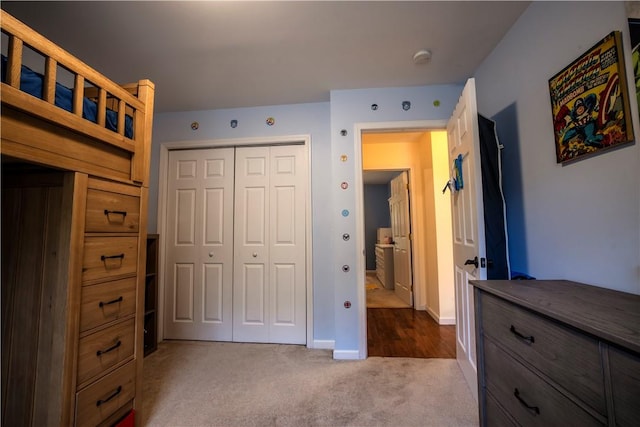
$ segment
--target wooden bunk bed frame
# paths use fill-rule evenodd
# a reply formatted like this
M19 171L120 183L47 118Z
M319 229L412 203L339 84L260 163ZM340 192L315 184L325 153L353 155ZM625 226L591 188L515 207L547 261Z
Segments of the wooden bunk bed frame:
M2 425L111 425L135 413L135 422L140 424L144 321L144 297L148 187L154 95L154 85L148 79L125 85L118 85L5 12L0 10L0 24L8 42L6 78L1 84L2 234ZM26 47L42 55L44 62L42 100L20 90L23 57ZM71 112L55 105L58 67L68 70L75 77ZM83 104L85 97L94 100L97 105L96 123L83 118ZM117 113L117 130L104 127L108 111ZM133 135L127 138L125 131L125 116L133 121Z

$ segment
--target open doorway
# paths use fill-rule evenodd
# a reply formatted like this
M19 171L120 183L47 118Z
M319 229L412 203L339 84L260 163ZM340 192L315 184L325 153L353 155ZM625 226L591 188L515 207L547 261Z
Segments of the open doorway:
M408 195L408 188L401 189L404 197L398 197L399 181L407 181L409 170L365 170L363 172L363 186L366 280L366 300L368 308L412 308L412 286L413 272L410 246L407 252L407 235L410 235L410 201ZM405 206L399 206L401 200Z
M443 195L438 186L448 180L448 165L446 131L437 129L390 129L362 129L361 133L363 221L365 225L365 254L366 301L371 302L371 279L376 277L378 272L375 266L380 248L371 248L371 228L368 218L377 215L366 212L372 206L368 198L371 184L389 187L386 213L391 229L391 215L388 203L391 199L391 180L404 172L408 186L408 224L410 231L407 239L412 255L408 273L411 279L413 297L408 308L395 308L393 301L388 309L376 304L366 309L368 353L373 356L438 357L455 357L455 307L453 291L453 269L452 265L450 201L448 194ZM385 209L385 205L379 202L377 209ZM384 262L385 268L389 264L388 257ZM388 295L391 289L386 286Z

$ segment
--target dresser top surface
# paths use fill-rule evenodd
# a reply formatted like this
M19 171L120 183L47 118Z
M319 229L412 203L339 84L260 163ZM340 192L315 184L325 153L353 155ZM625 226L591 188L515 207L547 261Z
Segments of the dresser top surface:
M482 290L555 319L603 339L640 353L640 295L631 294L565 280L526 280L522 281L500 280L470 280L472 285Z

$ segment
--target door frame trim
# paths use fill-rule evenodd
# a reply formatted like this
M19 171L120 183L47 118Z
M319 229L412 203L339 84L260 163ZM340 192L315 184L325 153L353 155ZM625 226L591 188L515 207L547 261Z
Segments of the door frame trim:
M158 233L162 236L166 236L167 222L166 210L167 206L168 169L169 151L185 149L199 149L233 147L243 147L271 145L304 145L306 153L305 157L307 166L307 181L305 191L305 212L306 254L306 344L307 348L313 348L313 295L312 234L311 171L311 135L307 134L295 135L274 136L266 137L252 137L227 139L191 140L167 142L160 144L160 152L158 186L158 206L157 215ZM165 285L164 268L158 272L158 340L164 339L164 299ZM161 244L159 250L159 265L164 265L166 261L165 246Z
M400 121L384 122L368 122L354 123L354 145L353 149L355 170L355 214L356 228L355 232L356 254L356 284L365 283L366 267L365 253L364 210L362 154L362 133L366 131L392 131L396 132L442 130L446 129L447 119L437 120ZM358 335L359 359L367 359L367 323L366 290L364 286L357 286L358 326ZM414 306L417 299L416 288L414 283ZM415 225L413 215L411 221L411 227L415 230ZM409 179L414 174L410 174Z

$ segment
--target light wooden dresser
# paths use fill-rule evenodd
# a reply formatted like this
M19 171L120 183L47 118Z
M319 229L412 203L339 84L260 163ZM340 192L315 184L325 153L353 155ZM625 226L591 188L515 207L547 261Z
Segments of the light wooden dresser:
M469 281L474 287L478 370L479 406L480 426L587 426L598 425L621 426L640 426L640 296L567 281L526 280L522 281Z
M144 288L140 284L143 273L144 247L140 230L141 188L89 177L86 204L80 319L77 371L76 425L97 425L106 420L111 420L131 408L140 385L136 380L138 365L141 361L142 297Z
M7 209L2 218L3 356L3 397L7 411L3 411L3 425L64 426L110 426L134 409L140 412L143 347L144 267L145 263L147 190L143 187L106 180L75 172L64 172L18 163L8 163L2 170L2 203Z
M375 248L376 260L376 275L385 289L394 289L394 265L393 256L394 246L391 244L376 244Z

